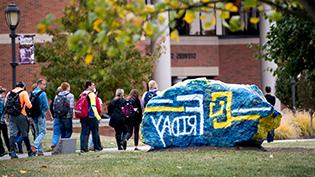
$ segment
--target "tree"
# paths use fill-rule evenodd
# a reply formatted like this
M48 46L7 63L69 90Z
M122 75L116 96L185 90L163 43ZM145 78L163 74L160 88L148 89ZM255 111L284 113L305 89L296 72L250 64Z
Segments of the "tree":
M142 53L133 45L129 45L124 48L124 50L119 50L117 54L113 55L110 54L110 48L104 49L98 46L98 51L99 57L93 59L93 55L87 55L85 58L77 57L75 51L69 50L65 44L68 42L78 42L78 46L90 48L85 46L75 38L70 39L73 41L68 41L69 34L81 32L74 32L87 22L90 17L87 16L85 3L81 4L73 4L65 8L64 16L58 19L51 16L48 16L39 26L39 30L41 25L52 24L46 31L54 37L52 41L37 45L36 58L42 63L42 73L49 80L49 84L47 90L49 97L53 97L57 88L64 80L71 84L71 89L75 96L78 96L82 90L86 80L92 80L96 82L97 90L100 91L100 97L106 100L111 99L114 95L115 90L118 88L124 88L127 93L130 89L135 88L144 91L143 85L142 81L148 81L151 75L154 62L156 57L155 54L147 55ZM107 45L111 45L113 41L108 41Z
M274 73L277 77L276 86L276 96L287 106L292 108L291 91L291 80L295 79L297 83L297 108L307 110L315 111L315 58L314 54L315 46L315 28L312 21L295 16L290 15L288 16L283 16L281 19L271 26L270 31L267 35L268 42L263 46L264 52L263 59L275 62L278 66Z
M81 1L72 0L68 9L75 9L78 5L86 7L82 10L75 13L77 19L71 19L70 21L78 23L77 28L73 29L68 38L68 46L74 52L77 57L100 58L100 49L105 50L107 55L111 57L116 56L127 47L135 44L144 36L154 39L164 31L159 31L159 26L165 22L165 18L162 12L169 12L169 25L173 30L170 35L173 40L179 40L179 32L174 28L176 21L184 15L184 19L186 23L191 24L196 17L196 11L211 13L218 11L223 22L223 25L233 31L241 30L245 27L239 15L231 15L231 13L247 11L254 8L262 12L264 11L263 3L271 5L274 9L273 13L268 17L271 19L277 19L282 16L279 12L296 14L305 17L305 14L300 11L302 7L298 0L239 0L235 1L221 0L166 0L161 2L157 2L153 4L147 4L142 0L87 0L79 0ZM47 32L54 24L53 19L47 24L48 20L44 20L38 27L39 32ZM216 17L214 15L209 22L205 17L200 17L205 23L205 28L209 29L216 24ZM259 22L259 18L254 16L250 20L250 22L256 24ZM81 20L82 16L86 16L85 21Z
M144 0L79 0L81 1L71 0L69 7L66 8L65 13L66 18L62 18L61 22L52 18L47 18L37 26L40 32L49 32L53 28L57 26L56 31L66 31L68 35L66 40L70 50L74 54L77 59L85 58L85 62L89 64L95 61L106 61L107 57L112 59L122 57L126 58L126 55L121 55L127 49L133 48L135 44L144 36L154 39L164 31L159 31L159 26L165 22L165 18L162 14L169 11L169 25L173 30L170 35L172 40L179 40L178 31L174 27L176 20L184 15L183 19L189 24L194 20L196 11L201 11L210 13L218 11L223 22L223 25L233 31L240 30L244 27L239 15L235 15L231 16L231 12L240 12L247 11L254 8L262 12L264 11L263 3L273 6L273 12L268 18L272 20L281 19L282 14L292 14L304 18L308 18L299 0L237 0L233 3L227 0L167 0L146 5ZM211 28L215 23L215 16L213 16L210 21L205 21L206 28ZM251 17L250 22L255 24L259 22L259 17ZM292 67L298 66L293 63ZM207 19L201 17L202 21ZM311 0L303 0L308 2ZM301 68L296 69L301 71Z

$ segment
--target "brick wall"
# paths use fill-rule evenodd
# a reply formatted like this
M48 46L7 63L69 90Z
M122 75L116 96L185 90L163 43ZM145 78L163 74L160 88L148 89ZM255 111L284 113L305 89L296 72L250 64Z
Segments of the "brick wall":
M247 45L220 45L219 50L220 59L219 72L219 76L216 78L224 82L240 84L255 84L261 88L261 61L257 60L255 56L257 51L256 47L248 48Z
M250 48L245 44L228 44L226 45L176 45L171 47L171 52L175 54L178 53L195 53L197 54L195 59L177 59L173 58L171 62L171 66L174 67L202 66L215 66L219 67L219 75L214 78L228 83L247 84L255 84L260 87L261 85L261 62L257 60L255 56L257 51L255 45Z
M27 33L36 33L36 25L41 19L45 18L47 14L52 13L57 17L63 15L63 10L68 0L16 0L14 1L20 9L21 18L20 16L20 22L16 30L16 34ZM10 63L12 59L11 52L11 44L5 44L1 43L0 46L0 85L5 87L11 90L12 80L12 71ZM17 74L16 81L25 81L29 91L33 82L40 78L40 66L37 64L33 65L21 65L17 66ZM0 11L2 12L0 16L0 34L9 36L9 30L7 25L6 25L4 13L6 7L9 3L14 2L11 0L1 0L0 7ZM19 59L19 54L16 50L17 62ZM15 46L18 48L18 45ZM18 42L16 39L16 43Z
M11 3L11 2L15 2L18 7L19 7L21 16L20 19L20 23L17 29L17 33L32 33L36 32L36 24L47 15L47 14L52 13L57 17L63 14L63 10L65 6L69 1L70 0L14 0L16 1L8 0L1 0L0 7L1 12L2 12L0 16L0 31L2 34L5 33L9 33L9 30L6 24L5 20L4 11L7 5Z
M173 45L171 48L171 53L173 53L173 58L171 61L171 66L176 67L200 66L218 66L219 64L219 46L217 45ZM180 54L181 53L196 54L196 58L192 59L176 59L176 54Z

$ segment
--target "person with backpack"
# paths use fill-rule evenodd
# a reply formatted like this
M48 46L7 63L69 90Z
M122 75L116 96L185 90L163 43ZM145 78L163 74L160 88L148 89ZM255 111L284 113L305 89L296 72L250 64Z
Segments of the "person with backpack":
M54 113L53 104L54 104L54 100L53 98L50 104L50 111L52 115L53 119L53 130L52 141L51 148L53 151L57 144L58 144L61 133L60 126L60 122L59 118L56 117ZM62 91L61 87L59 86L56 91L56 95L57 97L58 93Z
M8 135L8 130L7 125L5 121L5 105L4 103L5 99L5 95L6 89L0 86L0 157L4 156L6 154L3 143L2 139L1 134L2 133L3 138L7 148L10 153L10 143Z
M265 89L266 94L264 95L268 103L269 103L273 106L275 106L276 101L276 97L272 95L271 94L271 88L270 86L266 86ZM268 143L273 141L274 139L275 134L275 130L274 129L270 130L267 134L267 141Z
M156 96L158 91L158 86L156 82L157 81L151 80L150 80L148 84L149 90L143 94L142 100L143 106L143 108L145 108L149 100Z
M32 117L35 126L36 132L36 137L34 141L32 146L32 150L34 155L42 156L44 155L43 151L42 142L46 134L46 112L49 112L49 115L51 115L49 108L48 99L45 91L46 87L47 81L43 79L39 79L37 82L37 86L33 91L31 94L31 99L33 107L32 107L30 116Z
M55 96L53 106L53 110L55 118L55 119L59 119L60 125L61 138L70 138L72 134L72 122L74 106L74 96L70 91L70 84L67 82L63 82L61 85L61 92L60 92ZM59 138L56 141L58 144Z
M88 140L90 132L92 132L92 138L94 146L94 151L100 151L104 148L102 148L99 134L98 124L101 119L100 112L100 104L99 100L94 92L95 90L95 83L91 81L87 81L85 84L85 91L84 91L80 94L80 98L77 103L75 109L75 113L76 117L80 118L81 128L80 142L80 146L81 152L88 152Z
M26 90L26 84L23 82L18 82L15 88L7 94L6 99L6 113L9 114L10 118L9 126L10 128L10 154L11 158L19 158L16 154L16 137L19 131L22 136L28 152L28 156L31 157L33 156L33 153L32 153L30 141L28 136L29 124L25 107L29 108L33 108L29 98L28 94Z
M124 90L119 88L116 91L114 99L111 101L108 107L108 113L111 118L110 117L109 125L114 128L115 132L115 136L118 149L119 150L126 150L127 144L126 140L125 142L125 137L129 135L127 135L128 131L128 128L125 121L125 115L123 114L122 107L124 107L126 105L126 101L124 98Z
M135 149L133 150L138 150L139 136L140 125L142 120L142 110L141 103L139 97L139 91L136 89L132 89L129 94L127 98L128 102L130 102L135 112L130 120L131 120L129 127L129 132L130 136L128 139L131 137L133 132L134 132L134 141Z

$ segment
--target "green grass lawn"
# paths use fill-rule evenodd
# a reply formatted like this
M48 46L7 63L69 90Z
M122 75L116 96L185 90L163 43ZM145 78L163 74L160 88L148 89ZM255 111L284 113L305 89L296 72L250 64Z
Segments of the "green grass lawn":
M124 152L99 152L79 153L68 155L64 155L19 159L0 161L0 175L17 176L116 176L198 176L293 176L315 176L315 141L309 141L305 142L297 142L275 143L263 144L266 150L265 152L257 149L243 148L241 150L234 148L208 148L204 147L198 148L176 149L147 152L142 151Z

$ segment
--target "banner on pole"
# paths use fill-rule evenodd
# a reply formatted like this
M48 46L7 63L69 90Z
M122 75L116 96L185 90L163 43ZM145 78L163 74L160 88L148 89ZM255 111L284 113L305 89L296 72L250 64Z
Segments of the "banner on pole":
M35 55L34 48L35 50L34 43L34 36L36 35L20 35L19 38L19 50L20 60L20 64L35 64Z

